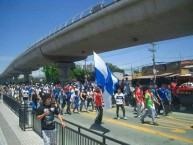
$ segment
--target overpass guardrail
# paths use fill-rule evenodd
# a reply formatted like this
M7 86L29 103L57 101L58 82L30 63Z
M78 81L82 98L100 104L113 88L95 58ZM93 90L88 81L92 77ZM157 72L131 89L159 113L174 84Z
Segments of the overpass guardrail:
M34 47L34 46L43 41L52 36L58 32L62 30L79 21L82 20L87 17L95 13L112 5L117 3L118 2L122 0L103 0L93 6L88 8L85 10L79 13L73 17L65 21L64 23L57 27L52 31L51 31L46 35L38 40L34 43L33 43L27 48L30 49ZM23 52L20 56L23 56L21 55L25 52Z
M57 120L55 120L55 124L57 131L57 145L129 145L129 144L108 136L89 129L87 128L71 122L67 120L64 120L66 125L67 126L63 128ZM3 95L3 102L14 112L18 115L19 119L19 125L22 130L31 129L35 132L41 137L42 137L41 130L41 121L36 119L36 115L32 107L31 107L27 105L23 105L19 103L15 100L10 97Z

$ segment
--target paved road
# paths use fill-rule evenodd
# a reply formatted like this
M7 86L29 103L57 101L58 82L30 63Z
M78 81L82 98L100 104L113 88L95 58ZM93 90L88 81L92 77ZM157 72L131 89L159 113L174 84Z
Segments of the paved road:
M135 112L132 107L126 107L126 114L127 120L120 119L120 120L115 119L115 108L110 109L108 110L104 110L104 115L103 119L104 123L100 126L95 126L93 123L97 113L95 112L84 112L80 114L73 113L72 115L65 115L63 118L83 126L112 137L117 139L128 143L132 145L161 145L165 144L170 145L193 145L193 128L190 127L193 125L193 114L189 113L173 112L167 116L160 116L160 119L156 119L159 125L157 126L151 125L151 118L146 118L147 123L142 124L139 119L134 116L136 116ZM120 116L122 115L122 111L120 109Z

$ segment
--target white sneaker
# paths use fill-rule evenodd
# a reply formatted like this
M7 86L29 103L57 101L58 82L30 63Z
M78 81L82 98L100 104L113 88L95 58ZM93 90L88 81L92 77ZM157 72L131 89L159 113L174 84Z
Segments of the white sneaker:
M122 118L125 120L127 120L127 118L125 117Z
M156 118L160 118L159 114L158 116L157 114Z
M117 117L118 121L120 118L121 117Z

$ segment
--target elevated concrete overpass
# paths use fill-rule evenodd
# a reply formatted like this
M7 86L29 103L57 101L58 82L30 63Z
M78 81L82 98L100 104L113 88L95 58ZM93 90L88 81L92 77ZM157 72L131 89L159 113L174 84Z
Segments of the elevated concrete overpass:
M5 70L1 75L1 78L6 78L16 76L21 73L26 74L49 64L55 65L61 67L71 67L73 62L85 59L87 56L92 55L93 51L98 53L110 51L123 48L147 43L170 39L180 37L191 35L193 34L193 0L118 0L106 6L102 3L93 7L88 15L82 14L65 23L63 27L49 36L41 40L28 49L14 60Z

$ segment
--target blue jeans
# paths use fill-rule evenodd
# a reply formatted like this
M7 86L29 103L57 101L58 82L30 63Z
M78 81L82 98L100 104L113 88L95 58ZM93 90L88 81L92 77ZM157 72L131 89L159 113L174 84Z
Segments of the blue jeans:
M84 106L86 110L87 111L88 111L87 108L86 104L86 100L81 100L80 109L80 113L82 110L82 106Z
M155 122L155 111L152 105L151 107L147 107L147 109L145 113L144 112L144 116L143 114L141 119L144 120L150 113L153 123Z

